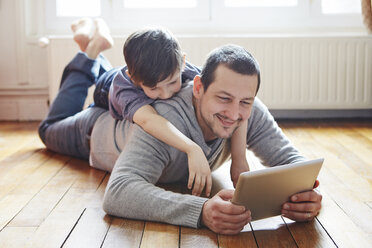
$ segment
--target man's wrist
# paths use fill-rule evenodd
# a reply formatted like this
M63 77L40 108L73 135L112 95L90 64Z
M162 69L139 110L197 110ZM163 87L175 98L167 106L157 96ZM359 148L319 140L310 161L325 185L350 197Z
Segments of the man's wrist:
M208 200L206 201L205 201L202 207L198 222L197 227L198 225L198 228L205 226L206 226L203 221L203 216L205 204L206 204Z
M233 162L242 163L247 163L246 156L244 155L245 156L241 155L237 155L233 156L232 154L231 158Z

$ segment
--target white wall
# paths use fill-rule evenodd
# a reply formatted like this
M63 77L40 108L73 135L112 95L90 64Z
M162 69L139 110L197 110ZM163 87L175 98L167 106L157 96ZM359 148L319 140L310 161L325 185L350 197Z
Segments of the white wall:
M1 0L0 5L0 33L1 31L0 43L0 120L40 120L46 115L48 107L47 103L48 99L48 87L47 52L46 48L41 48L38 43L26 38L25 26L23 11L24 6L22 1L5 0Z
M62 61L58 58L52 56L49 47L42 47L39 45L38 38L45 33L43 10L40 6L43 6L43 0L0 0L0 32L1 30L0 42L0 120L40 120L46 115L48 108L48 102L51 86L58 89L59 80L63 67L68 61ZM116 55L121 53L122 44L116 44L114 48L107 53L108 56L115 66L123 64L122 57ZM65 40L66 47L62 52L73 55L77 50L77 46L69 39ZM204 42L213 44L213 36L209 36ZM191 58L197 49L193 49L189 54ZM116 39L121 42L125 37L122 36ZM200 61L191 61L200 65ZM23 11L27 8L33 11ZM56 68L62 69L57 73ZM114 57L112 53L117 53ZM370 103L372 99L367 99ZM369 75L370 71L365 72ZM261 35L265 37L266 33ZM370 85L368 89L372 89Z

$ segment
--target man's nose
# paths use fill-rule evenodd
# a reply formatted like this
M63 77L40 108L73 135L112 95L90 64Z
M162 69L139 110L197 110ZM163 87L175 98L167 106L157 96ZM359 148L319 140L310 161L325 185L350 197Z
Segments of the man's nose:
M238 120L240 115L239 110L240 110L239 107L239 103L231 103L228 110L227 109L227 114L226 114L229 119L234 120Z

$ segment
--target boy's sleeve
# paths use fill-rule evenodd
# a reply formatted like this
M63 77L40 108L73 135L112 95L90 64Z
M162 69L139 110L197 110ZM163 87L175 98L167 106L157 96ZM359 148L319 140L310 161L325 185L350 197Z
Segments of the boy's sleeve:
M139 88L136 87L123 73L123 71L120 71L115 78L110 89L109 96L109 107L110 113L114 118L119 120L126 119L133 122L133 117L135 112L142 106L151 104L154 100L146 96L144 92Z
M104 73L100 76L99 77L96 83L96 84L93 96L94 100L94 105L98 107L105 108L103 109L109 110L109 105L108 100L109 90L113 80L120 69L121 68L114 68Z
M200 68L192 64L187 61L186 62L185 67L182 73L182 80L183 86L189 82L189 81L194 79L195 76L200 74L201 70Z

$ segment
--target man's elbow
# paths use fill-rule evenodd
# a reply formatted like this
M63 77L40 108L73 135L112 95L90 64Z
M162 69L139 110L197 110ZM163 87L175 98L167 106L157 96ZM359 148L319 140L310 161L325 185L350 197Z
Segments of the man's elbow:
M104 195L102 206L103 210L108 214L113 215L117 215L115 208L115 206L118 206L118 203L116 202L116 198L115 198L112 190L110 190L109 185Z
M112 203L111 196L106 192L104 196L102 207L103 209L106 213L111 215L112 213Z

